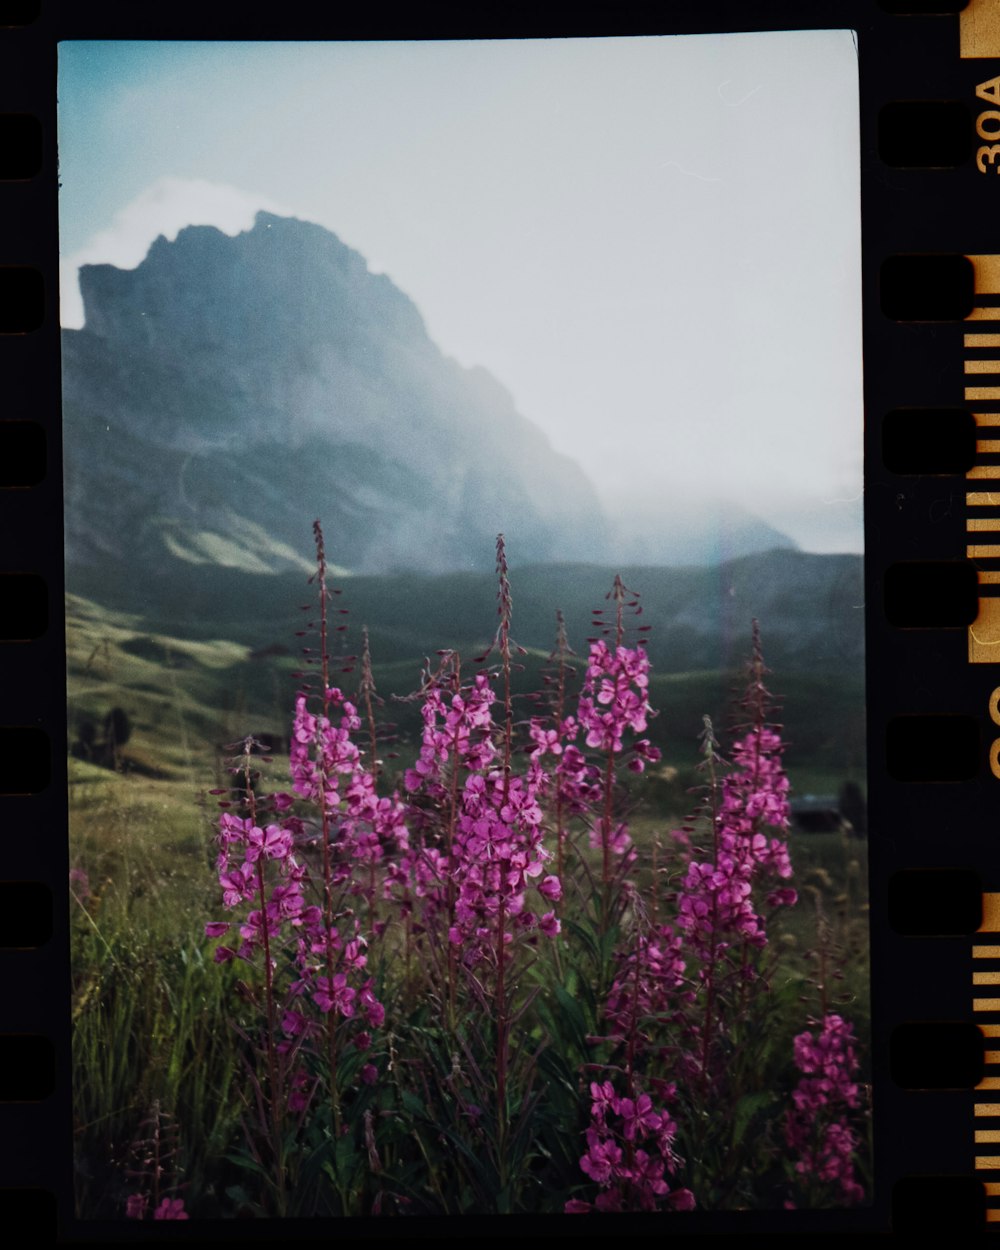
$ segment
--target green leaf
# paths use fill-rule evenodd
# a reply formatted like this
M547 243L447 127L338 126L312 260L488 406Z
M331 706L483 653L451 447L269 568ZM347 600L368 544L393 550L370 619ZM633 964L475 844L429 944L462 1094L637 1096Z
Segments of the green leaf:
M772 1104L772 1095L770 1091L758 1091L743 1096L738 1102L734 1112L732 1142L734 1147L739 1146L750 1124L759 1111Z
M349 1183L358 1166L358 1153L351 1135L346 1135L337 1139L333 1153L333 1164L338 1179L341 1184Z
M331 1147L329 1142L322 1142L313 1149L306 1158L301 1166L299 1177L301 1185L313 1188L324 1166L328 1161Z
M236 1184L226 1187L225 1194L237 1208L251 1211L258 1216L264 1216L264 1210L258 1202L251 1198L247 1191L242 1185Z
M248 1155L240 1153L230 1153L225 1156L227 1160L266 1179L269 1184L274 1184L274 1180L269 1172Z
M573 1040L580 1051L586 1049L586 1018L578 1000L571 995L560 985L556 985L555 990L555 996L562 1019L553 1021L558 1028L558 1024L569 1025L573 1035ZM558 1033L563 1033L564 1029L560 1028Z
M465 1161L472 1176L478 1183L481 1189L491 1188L490 1184L491 1170L478 1155L474 1154L458 1134L447 1126L439 1125L440 1130L452 1143Z
M428 1113L424 1104L418 1096L408 1089L402 1089L402 1102L406 1111L425 1120L429 1119Z
M602 935L600 946L600 950L602 966L609 964L613 957L620 938L620 929L616 926L612 926Z
M566 927L585 947L595 962L599 960L599 949L591 928L583 925L571 919L567 918L564 923Z

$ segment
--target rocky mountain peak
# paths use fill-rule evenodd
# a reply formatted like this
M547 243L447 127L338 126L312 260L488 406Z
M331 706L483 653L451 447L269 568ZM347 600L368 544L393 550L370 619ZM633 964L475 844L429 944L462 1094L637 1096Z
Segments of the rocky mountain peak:
M84 329L64 333L69 559L124 558L123 535L143 535L144 557L237 562L256 568L286 568L287 557L248 548L247 536L262 527L279 551L307 549L312 517L324 517L339 563L356 570L472 568L490 564L496 532L504 529L524 560L572 560L604 551L607 529L594 488L576 464L554 451L545 435L518 412L508 391L481 369L469 370L443 355L429 337L418 308L386 275L371 274L363 257L320 225L260 212L251 229L232 237L211 226L188 226L171 242L159 237L136 269L86 265L79 275L86 314ZM154 482L142 473L150 462L161 466Z
M144 261L136 269L122 270L110 265L84 265L79 272L87 331L100 337L156 345L163 351L181 354L190 343L217 341L229 331L233 348L250 355L268 347L276 336L293 330L308 342L332 341L347 328L431 345L424 323L414 303L385 276L370 273L363 256L326 229L313 223L260 211L251 229L232 237L213 226L185 226L172 243L161 235L153 242Z

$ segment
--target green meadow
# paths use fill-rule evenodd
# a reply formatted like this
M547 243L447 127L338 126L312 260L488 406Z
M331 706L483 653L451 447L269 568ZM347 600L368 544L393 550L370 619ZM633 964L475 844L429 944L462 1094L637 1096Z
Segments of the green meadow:
M76 593L67 596L70 834L72 867L73 1017L77 1213L83 1218L120 1218L129 1189L128 1154L144 1120L155 1107L178 1129L177 1175L193 1218L258 1213L232 1150L240 1138L242 1062L234 1028L251 1020L236 964L214 965L204 923L224 918L214 866L217 795L247 734L274 744L273 762L262 765L270 789L288 788L287 742L296 691L308 669L299 651L314 613L297 610L311 595L303 579L238 579L231 584L224 569L215 585L196 582L183 605L165 593L145 612L138 591L115 587L116 610ZM352 696L358 685L359 626L369 624L385 780L398 783L420 747L419 703L405 698L419 687L422 665L444 647L460 649L467 675L491 640L488 596L467 619L442 611L439 594L422 595L424 581L405 577L344 580L345 625L330 679ZM809 1001L818 943L837 954L839 1000L863 1040L868 1018L866 850L864 840L841 833L792 832L789 846L801 902L784 910L770 933L785 996ZM725 743L742 675L738 666L657 672L655 660L648 699L658 713L648 730L663 759L640 778L630 778L633 839L647 849L656 845L669 865L670 831L681 824L697 799L699 740L706 714ZM793 795L836 794L847 779L863 783L864 706L862 676L832 664L773 675ZM518 656L514 675L515 717L529 718L549 668L547 648L533 644ZM526 637L537 637L550 610L515 592L515 639L520 610ZM109 716L117 707L125 716L124 740L105 750ZM242 606L230 594L252 586L258 599ZM573 657L578 692L585 662ZM455 578L477 592L483 578Z

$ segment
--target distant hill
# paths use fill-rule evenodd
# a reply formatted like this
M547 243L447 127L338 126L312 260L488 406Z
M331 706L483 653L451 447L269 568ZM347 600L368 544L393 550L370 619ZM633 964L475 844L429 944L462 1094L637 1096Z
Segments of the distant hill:
M417 307L388 277L371 273L363 257L321 226L261 212L251 229L233 238L209 226L187 227L171 242L159 237L135 270L88 264L80 272L85 328L65 331L63 360L66 545L68 567L175 584L179 570L307 571L311 562L310 522L322 517L332 559L352 573L489 571L496 532L504 530L515 563L567 562L698 563L792 543L756 518L737 513L704 525L685 516L608 519L586 474L519 413L503 385L482 368L467 369L443 355L429 336Z
M72 595L68 601L67 661L71 701L69 728L72 755L108 767L105 724L113 708L122 709L133 732L124 753L131 773L183 782L183 802L189 804L192 772L206 775L223 746L253 733L281 753L285 748L302 660L296 638L257 649L231 639L192 636L192 625L175 631L168 621L111 610ZM786 763L802 792L836 792L844 778L863 768L865 757L865 712L863 671L856 665L841 669L793 662L787 644L787 631L767 629L764 642L775 671L769 685L782 706L778 714L788 746ZM384 614L373 641L380 724L395 726L391 748L411 760L423 726L418 703L391 697L408 695L418 687L423 656L434 649L405 631L404 604L418 617L433 600L444 611L465 611L474 629L490 616L489 585L448 586L437 577L395 588L407 594L394 616L388 611L398 597L386 576L380 605ZM694 769L704 714L711 715L719 740L729 744L734 692L746 684L739 671L744 649L729 668L670 672L654 665L648 697L658 713L649 723L648 734L663 751L666 768ZM529 694L543 689L549 644L518 656L512 682L517 719L545 710ZM520 639L548 630L549 612L533 613L527 588L522 584L515 610ZM683 789L695 781L687 772L671 793L662 792L663 775L653 797L683 810L692 804ZM359 666L332 665L332 680L353 696L360 679ZM580 691L585 659L570 660L574 672L567 685L571 707ZM275 624L268 611L261 621L252 614L263 605L250 601L242 630ZM338 601L355 608L354 589L376 590L375 579L357 579ZM669 629L657 624L651 634L653 645L669 643ZM471 678L475 649L463 647L463 671ZM345 652L356 648L358 629L343 634ZM284 580L241 577L259 587ZM376 607L375 595L364 595L366 616Z
M760 620L766 661L778 676L821 673L860 682L864 669L863 561L859 555L816 555L777 549L702 568L624 567L581 565L522 566L512 571L513 636L520 644L548 653L554 645L557 608L564 613L571 645L584 656L593 607L603 607L617 570L628 587L640 593L643 612L633 623L650 625L648 649L655 670L662 673L739 670L749 650L752 618ZM67 589L112 609L136 613L158 631L180 637L232 639L259 650L296 644L293 635L311 617L298 609L314 597L302 573L263 577L233 569L171 565L136 579L128 568L69 567ZM350 577L342 581L335 607L347 610L344 654L357 648L359 626L369 626L376 663L407 660L452 646L469 659L488 644L496 631L496 585L491 573L410 574Z

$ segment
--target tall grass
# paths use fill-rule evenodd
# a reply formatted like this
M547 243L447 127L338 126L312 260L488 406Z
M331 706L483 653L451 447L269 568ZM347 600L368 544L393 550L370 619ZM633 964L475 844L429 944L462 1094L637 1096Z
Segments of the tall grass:
M678 797L645 731L654 714L638 597L617 580L598 614L586 664L572 662L561 631L547 671L548 691L527 708L517 703L513 598L501 540L498 546L498 626L492 651L471 661L448 651L427 667L413 698L422 726L420 745L397 773L384 758L367 637L356 698L335 685L323 539L319 531L313 687L300 690L291 736L291 791L271 790L260 748L248 738L224 788L216 852L179 853L177 834L138 857L136 829L151 813L93 801L78 821L102 835L76 839L74 966L74 1043L78 1213L121 1216L138 1183L128 1162L150 1121L177 1126L167 1185L193 1215L385 1215L736 1208L859 1201L854 1169L865 1164L856 1052L841 1050L840 1105L812 1102L790 1128L789 1109L809 1096L807 1026L824 1038L836 1010L863 1024L867 1007L864 871L854 847L830 834L792 845L801 899L789 885L787 785L758 643L753 644L740 730L730 746L705 733L696 809L686 824L664 818L643 790ZM212 861L223 899L203 866Z

